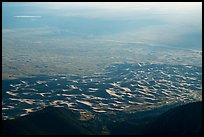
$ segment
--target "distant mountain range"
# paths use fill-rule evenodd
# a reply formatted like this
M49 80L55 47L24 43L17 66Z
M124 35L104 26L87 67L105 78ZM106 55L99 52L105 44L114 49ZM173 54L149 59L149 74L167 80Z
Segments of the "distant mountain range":
M79 115L71 110L68 110L62 107L48 107L42 110L32 113L28 115L11 120L2 120L2 135L14 134L18 135L22 134L33 135L60 135L65 134L69 135L78 134L86 135L93 134L91 135L110 134L121 134L125 135L130 134L139 134L143 135L150 134L156 134L171 135L169 134L178 135L202 135L202 102L194 102L172 108L165 112L160 115L152 115L145 117L141 117L135 121L130 119L138 116L137 112L134 114L124 115L124 119L122 122L117 119L117 115L113 118L108 117L111 120L103 121L104 117L97 116L92 119L85 121L80 120Z

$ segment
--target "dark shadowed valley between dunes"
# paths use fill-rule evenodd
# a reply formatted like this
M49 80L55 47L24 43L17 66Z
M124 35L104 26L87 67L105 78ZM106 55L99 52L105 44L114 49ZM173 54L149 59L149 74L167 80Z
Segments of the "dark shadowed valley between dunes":
M143 117L141 116L145 116L145 113L156 113L154 112L143 112L144 114L139 116L137 113L126 115L128 114L123 115L123 122L116 118L107 120L104 123L103 116L97 116L93 119L85 121L81 121L78 116L71 111L60 107L48 107L42 110L32 113L29 115L17 118L13 120L7 120L3 121L2 125L3 129L3 134L26 134L43 135L41 134L51 135L58 134L56 135L65 134L89 134L98 135L102 134L119 135L119 134L124 135L132 134L145 135L159 134L164 135L202 135L202 102L194 102L172 108L163 113L158 115L154 115ZM160 111L159 109L155 111Z

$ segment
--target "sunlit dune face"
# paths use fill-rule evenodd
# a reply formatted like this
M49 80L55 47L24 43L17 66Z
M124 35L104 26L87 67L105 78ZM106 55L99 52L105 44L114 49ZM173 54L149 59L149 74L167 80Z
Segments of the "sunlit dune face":
M107 111L101 110L94 109L95 112L104 113Z
M15 100L23 103L27 103L27 104L31 105L36 101L33 99L20 99L10 98L10 100Z
M106 92L111 95L116 97L120 97L121 96L117 95L115 91L107 89Z
M6 91L6 93L12 96L17 96L17 93L14 93L10 91Z
M84 112L86 109L91 112L100 113L105 113L121 111L142 111L160 107L164 105L169 105L181 102L188 102L194 100L202 100L202 94L199 92L194 92L192 88L200 90L201 82L198 78L200 75L200 68L194 67L177 66L178 68L172 66L173 70L179 69L176 71L166 71L171 68L167 65L135 64L135 66L125 64L121 69L117 68L117 65L114 66L106 71L111 72L106 74L107 79L100 79L96 77L89 81L87 79L87 83L83 83L83 80L78 80L82 82L76 82L76 80L71 80L56 78L61 80L60 82L57 80L53 82L52 78L45 78L43 84L40 83L35 85L30 84L30 88L25 87L29 82L29 80L22 82L22 84L8 84L11 89L15 89L17 85L22 91L5 90L5 94L9 97L3 100L2 103L4 106L2 109L4 118L13 118L14 116L10 116L9 113L18 113L18 116L30 113L50 105L57 107L63 107L75 111ZM56 89L48 90L45 81L49 85L61 85L56 87ZM129 76L133 75L133 78L127 79L126 75L119 75L124 69ZM198 69L197 73L192 72L188 73L187 72L192 69ZM152 79L146 78L151 74ZM31 78L32 83L37 83ZM147 74L146 71L150 71L151 68L151 72ZM113 80L109 78L114 75ZM79 89L83 89L79 94ZM171 78L167 76L171 74ZM100 81L94 83L93 81ZM75 86L77 89L73 90Z
M51 103L51 104L55 105L59 105L63 104L67 105L68 109L69 107L73 107L73 105L75 103L70 103L66 101L60 100L56 100Z
M14 106L6 106L8 107L3 107L2 110L7 110L15 108Z
M89 102L88 101L76 100L77 102L90 106L91 106L93 105Z
M23 109L27 112L25 113L28 113L34 112L33 109L27 108L29 109Z

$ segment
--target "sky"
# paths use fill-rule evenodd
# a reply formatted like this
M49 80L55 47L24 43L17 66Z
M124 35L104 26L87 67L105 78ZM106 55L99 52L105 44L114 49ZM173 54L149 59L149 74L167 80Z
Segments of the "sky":
M53 29L66 30L76 34L80 33L89 36L97 36L113 40L138 41L158 43L166 45L170 45L201 49L202 45L202 2L33 2L11 3L7 3L3 2L3 32L8 31L8 29L12 29L12 30L29 28L42 29L42 28Z

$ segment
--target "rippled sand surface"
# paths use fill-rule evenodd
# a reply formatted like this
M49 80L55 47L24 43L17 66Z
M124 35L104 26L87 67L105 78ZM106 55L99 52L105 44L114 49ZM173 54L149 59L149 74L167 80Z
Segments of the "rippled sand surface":
M103 74L98 74L90 77L88 76L80 77L74 76L70 77L60 76L35 76L31 78L23 78L12 80L4 80L3 83L2 96L3 94L2 103L2 111L3 119L14 118L17 116L23 116L36 111L46 106L53 105L57 107L63 107L77 111L82 114L87 113L104 113L126 111L140 111L177 103L182 102L186 103L198 100L202 100L202 68L200 67L185 65L148 64L143 63L135 64L126 64L113 64L106 68L106 72Z

